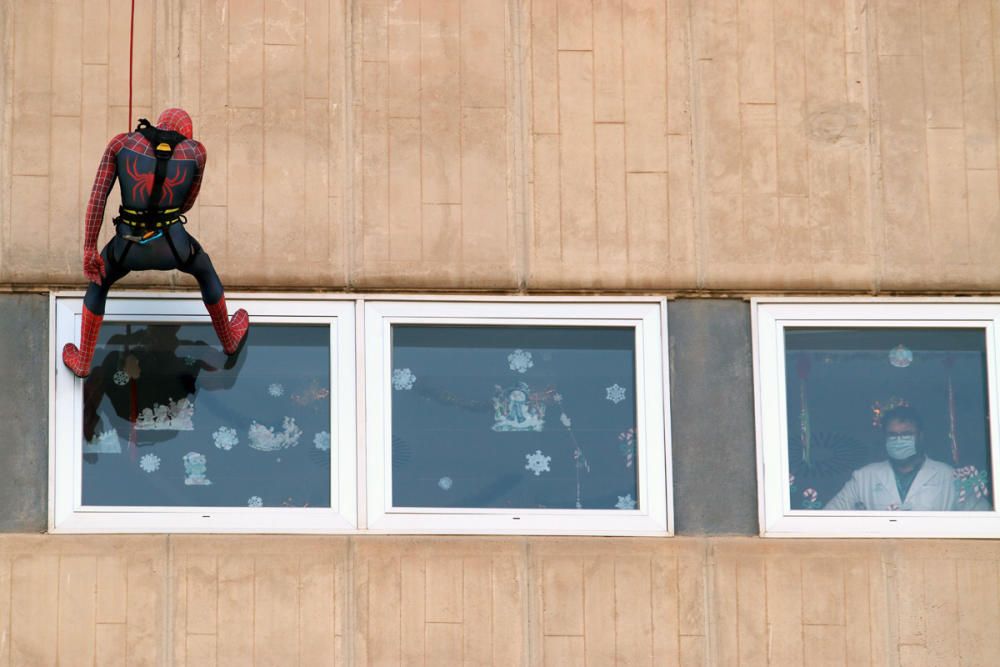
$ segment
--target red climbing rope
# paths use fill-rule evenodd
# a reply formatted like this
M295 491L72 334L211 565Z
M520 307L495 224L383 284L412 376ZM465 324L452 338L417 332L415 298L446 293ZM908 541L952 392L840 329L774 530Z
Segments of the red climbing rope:
M134 31L135 0L132 0L131 5L130 31L129 50L129 82L128 125L125 132L132 131L132 110L133 88L133 53Z

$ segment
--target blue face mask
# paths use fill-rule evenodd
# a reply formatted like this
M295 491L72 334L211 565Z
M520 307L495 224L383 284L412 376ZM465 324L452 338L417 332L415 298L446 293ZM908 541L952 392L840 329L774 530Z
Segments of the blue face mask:
M904 460L916 455L916 435L896 435L886 437L886 450L889 457L895 460Z

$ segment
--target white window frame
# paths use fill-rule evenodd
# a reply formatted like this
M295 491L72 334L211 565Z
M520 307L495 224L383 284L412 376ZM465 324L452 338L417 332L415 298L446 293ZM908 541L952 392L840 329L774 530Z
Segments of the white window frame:
M50 297L49 532L58 533L330 533L353 532L357 527L356 369L355 346L356 327L354 299L318 299L310 295L255 295L226 294L230 312L246 307L251 319L250 339L252 343L254 323L323 324L330 325L331 377L331 508L163 507L82 507L82 380L75 377L62 365L61 352L64 343L79 343L82 292L60 292ZM211 322L198 293L133 293L118 290L109 297L104 322L136 322L205 323Z
M482 301L436 300L365 300L364 372L366 408L366 491L367 529L377 533L437 533L470 534L666 536L673 533L672 512L668 511L668 497L672 506L669 406L666 346L667 334L666 299L642 298L608 300L576 298L569 300L519 297L515 299ZM638 509L634 510L393 508L391 497L391 407L392 403L391 328L393 324L431 324L535 326L630 326L636 330L636 341Z
M759 513L761 534L767 537L839 537L916 538L939 537L966 538L995 538L1000 536L1000 511L936 511L854 511L790 510L786 388L785 383L785 329L789 327L978 328L985 332L987 355L987 386L989 411L993 417L990 430L990 475L992 494L996 494L999 462L998 431L997 351L1000 347L1000 303L995 301L956 299L801 299L756 298L751 300L755 389Z

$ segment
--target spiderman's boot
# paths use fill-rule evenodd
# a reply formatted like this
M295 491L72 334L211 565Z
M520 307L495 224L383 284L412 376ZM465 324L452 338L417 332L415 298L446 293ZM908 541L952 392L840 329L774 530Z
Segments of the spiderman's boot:
M83 378L87 377L90 372L90 365L93 357L98 335L103 319L103 315L97 315L91 312L84 304L82 314L81 341L81 348L72 343L68 343L63 347L62 357L65 365L77 376Z
M217 334L226 354L231 355L237 351L245 338L249 327L248 313L243 309L237 310L229 320L224 295L216 304L206 304L214 329Z

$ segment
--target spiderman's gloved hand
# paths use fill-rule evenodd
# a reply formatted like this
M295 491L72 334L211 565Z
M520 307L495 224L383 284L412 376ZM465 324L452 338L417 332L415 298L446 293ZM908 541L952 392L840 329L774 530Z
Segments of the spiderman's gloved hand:
M98 285L102 285L102 279L106 274L105 264L101 256L97 253L96 248L88 248L84 249L83 268L84 273L88 280Z

